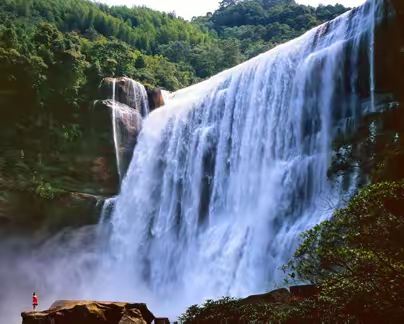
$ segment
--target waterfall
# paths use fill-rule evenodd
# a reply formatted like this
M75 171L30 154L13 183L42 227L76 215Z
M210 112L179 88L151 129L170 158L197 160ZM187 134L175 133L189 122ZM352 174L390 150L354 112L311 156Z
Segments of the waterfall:
M41 310L57 299L88 299L145 302L156 315L177 317L189 305L226 295L241 296L268 291L280 282L283 275L278 269L292 254L297 245L300 233L329 218L335 208L340 206L343 193L339 183L348 181L355 190L355 179L339 179L331 183L326 177L332 153L331 144L335 136L354 129L360 117L378 108L378 97L375 85L374 30L382 13L381 1L369 0L366 4L312 30L300 37L201 83L171 94L164 108L155 110L145 118L129 168L123 179L120 196L105 202L100 224L79 229L67 229L39 247L0 244L0 288L6 297L0 305L0 323L19 323L21 310L28 308L32 291L39 292ZM133 127L133 109L119 103L118 80L114 80L113 105L114 138L118 165L122 164L119 154L122 146L120 126ZM143 103L144 93L140 88L140 96L130 102Z
M168 104L170 101L172 97L172 93L168 91L164 90L161 90L164 103L164 105Z
M128 87L127 92L122 94L118 97L116 93L117 83L117 79L114 78L112 82L112 103L111 107L112 113L113 136L115 149L117 167L120 179L122 180L126 170L126 166L123 160L123 157L126 146L133 147L133 145L127 144L133 142L134 133L136 134L140 131L141 127L138 116L147 117L149 113L149 106L147 93L145 87L136 81L126 78L121 78L120 81L124 83L124 87Z
M332 153L331 144L335 136L352 128L361 116L375 108L373 47L375 22L381 11L377 2L370 2L312 30L298 38L195 86L176 92L164 109L154 111L146 120L112 216L112 232L108 249L103 255L102 271L105 281L104 290L110 298L138 296L140 286L160 301L182 306L225 295L240 296L267 291L280 282L282 275L278 269L294 252L301 232L330 217L334 209L339 206L342 193L338 183L328 183L327 173Z
M149 113L149 106L147 93L145 87L141 84L136 81L132 80L131 81L131 95L130 99L129 106L134 108L136 109L141 113L142 117L146 117Z
M121 168L120 158L119 141L118 124L117 126L118 121L116 115L116 85L116 80L114 77L113 81L112 90L113 91L112 96L112 116L113 136L115 149L116 161L117 168L120 179L122 179Z

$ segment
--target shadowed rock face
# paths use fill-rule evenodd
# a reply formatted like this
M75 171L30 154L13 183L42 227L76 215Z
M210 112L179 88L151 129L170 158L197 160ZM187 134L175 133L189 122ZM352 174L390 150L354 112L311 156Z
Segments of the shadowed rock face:
M23 324L43 324L47 323L62 324L82 323L91 324L97 324L101 323L108 324L151 324L155 317L148 309L146 304L138 303L112 302L84 301L58 301L53 304L49 310L41 312L25 312L21 314L23 320Z
M149 102L150 111L154 110L164 105L165 104L164 101L161 89L157 88L146 88L147 93Z
M123 175L126 171L132 158L133 150L142 127L142 117L139 111L119 102L114 102L111 100L102 100L95 103L93 116L95 118L92 123L93 130L94 148L98 148L98 155L102 157L103 155L102 151L106 151L110 154L113 153L114 157L112 167L106 168L107 172L97 173L100 175L106 174L106 181L112 181L118 184L116 188L116 193L119 190L119 173ZM118 155L120 164L116 166L116 154ZM114 137L117 142L114 144ZM103 138L99 134L104 134ZM112 179L107 176L115 177ZM118 152L114 152L117 148ZM115 122L115 128L113 125Z
M112 99L113 93L113 86L115 83L115 100L132 108L138 110L144 117L147 113L149 104L147 100L147 95L146 90L143 85L129 78L125 77L115 78L105 78L102 82L100 88L100 99Z
M143 92L144 90L139 88L143 87L139 83L129 78L125 77L115 78L105 78L102 82L100 88L100 99L104 100L112 98L113 90L113 86L115 82L115 100L126 105L138 110L143 116L144 107L146 103L139 100L139 96L135 95L134 91ZM161 88L151 88L146 86L145 90L147 94L148 105L150 110L151 111L160 107L164 105L164 100Z

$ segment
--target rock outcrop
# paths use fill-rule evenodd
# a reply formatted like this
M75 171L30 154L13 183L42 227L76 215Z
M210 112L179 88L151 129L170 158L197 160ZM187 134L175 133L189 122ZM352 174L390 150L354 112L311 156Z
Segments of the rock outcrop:
M58 324L85 324L148 324L152 323L155 317L149 310L145 304L139 303L111 302L87 301L56 301L48 310L41 312L25 312L21 314L23 320L23 324L43 324L47 323Z
M146 88L149 103L150 111L152 111L164 105L165 104L163 96L162 90L158 88Z
M151 111L165 105L163 94L161 88L154 88L146 86L144 87L138 82L126 77L121 77L119 78L104 78L100 87L100 99L103 100L112 99L114 92L115 94L115 100L139 111L144 116L144 112L146 108ZM115 89L113 88L115 82Z
M115 98L115 101L119 102L137 110L144 117L149 109L148 95L144 86L136 81L126 77L121 77L119 78L105 78L102 82L100 88L100 99L104 100L111 99ZM113 87L115 83L115 90Z
M111 100L102 100L95 103L93 111L93 117L92 124L93 134L92 138L95 150L97 150L96 156L102 157L108 155L110 165L112 162L113 168L108 168L108 163L106 166L107 170L106 175L110 175L113 170L118 171L112 175L118 178L112 180L119 186L119 176L123 176L129 165L137 139L142 127L142 117L139 111L119 102L115 102ZM113 162L111 160L111 153L113 153ZM106 180L111 180L107 176Z
M253 295L241 300L240 301L240 305L246 305L263 303L268 304L276 303L277 304L281 304L288 303L291 299L292 297L290 292L285 288L280 288L282 289L275 290L265 294L257 295Z
M292 299L302 299L309 298L315 296L318 292L318 288L313 285L302 285L300 286L293 286L289 287L289 290L285 288L278 289L264 294L257 295L253 295L239 301L240 306L246 305L257 304L277 304L279 305L286 304L292 301Z

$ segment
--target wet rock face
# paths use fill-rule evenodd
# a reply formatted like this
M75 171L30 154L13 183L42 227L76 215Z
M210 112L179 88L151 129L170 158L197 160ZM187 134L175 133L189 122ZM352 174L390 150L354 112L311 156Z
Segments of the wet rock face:
M149 110L148 95L144 86L136 81L126 77L122 77L120 78L105 78L102 82L100 88L100 99L104 100L111 99L115 99L115 101L126 105L137 110L144 118ZM113 88L115 83L115 89Z
M144 87L139 83L127 77L122 77L120 78L104 78L100 86L100 99L103 100L112 99L114 91L114 82L115 84L115 100L139 111L144 117L144 111L147 104L150 111L159 108L165 104L161 88L156 88Z
M49 310L41 312L25 312L21 314L23 320L23 324L43 324L47 323L62 324L82 323L91 324L149 324L153 322L154 316L148 309L146 304L134 303L112 302L84 301L58 301L53 304Z
M130 106L131 101L130 99L132 80L126 77L116 78L110 78L108 77L103 80L100 87L100 99L104 100L108 99L112 99L114 89L113 87L115 81L115 100L124 104Z
M164 105L165 104L164 101L161 89L157 88L146 88L149 103L150 111L152 111Z
M95 103L93 114L94 119L92 122L93 131L94 149L97 150L98 162L94 167L98 167L98 172L95 174L102 180L105 175L105 181L112 181L118 185L115 189L117 193L119 189L119 179L124 175L129 165L137 139L142 127L142 117L139 111L121 103L110 100L102 100ZM108 155L109 163L101 163ZM111 153L114 159L111 162ZM114 179L109 179L110 175Z

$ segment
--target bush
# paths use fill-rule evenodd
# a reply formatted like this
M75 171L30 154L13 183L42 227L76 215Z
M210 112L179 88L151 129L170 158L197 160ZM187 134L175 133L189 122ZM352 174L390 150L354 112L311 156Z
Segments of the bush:
M337 211L332 219L318 225L311 230L302 234L303 241L293 257L283 269L290 272L289 277L309 281L319 286L320 292L314 302L321 320L327 322L350 321L354 323L365 323L374 322L395 323L404 317L404 292L402 288L404 284L404 183L384 182L368 186L360 191L351 201L346 208Z

